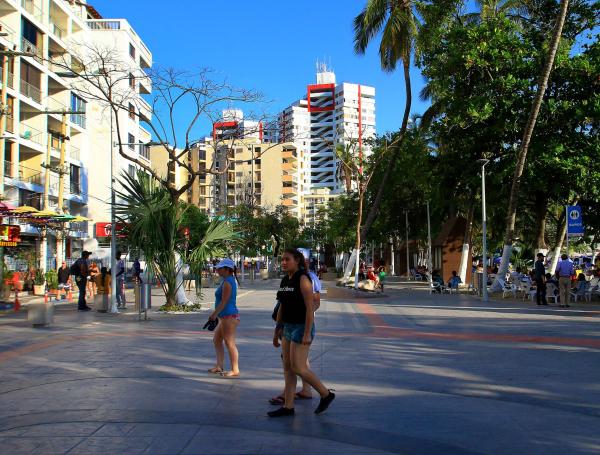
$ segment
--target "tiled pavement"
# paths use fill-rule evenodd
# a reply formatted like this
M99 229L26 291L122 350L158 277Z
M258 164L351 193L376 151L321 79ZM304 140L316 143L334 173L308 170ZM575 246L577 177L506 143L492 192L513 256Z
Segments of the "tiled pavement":
M317 315L317 337L311 352L311 365L329 387L335 388L338 398L324 415L313 416L316 400L298 403L294 419L269 420L267 399L279 391L282 381L279 353L270 345L275 282L268 282L241 290L239 341L242 377L231 381L206 374L215 361L209 333L200 330L208 313L189 315L150 315L152 320L140 323L132 312L116 315L75 312L73 305L58 307L54 324L46 329L31 329L25 321L25 313L0 317L0 454L278 454L492 453L529 454L600 453L600 312L594 307L579 304L567 311L499 300L483 305L472 296L432 296L420 290L390 289L386 298L346 302L325 300Z

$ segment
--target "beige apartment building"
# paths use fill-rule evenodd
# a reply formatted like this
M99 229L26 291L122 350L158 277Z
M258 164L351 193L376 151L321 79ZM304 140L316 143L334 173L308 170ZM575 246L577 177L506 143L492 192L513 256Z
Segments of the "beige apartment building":
M226 208L244 204L270 208L283 204L293 216L299 216L298 181L299 159L296 147L290 143L266 143L255 137L230 141L215 149L212 140L208 139L196 145L189 154L188 158L194 169L216 171L221 173L207 173L197 178L188 193L188 201L198 206L213 216L224 213Z

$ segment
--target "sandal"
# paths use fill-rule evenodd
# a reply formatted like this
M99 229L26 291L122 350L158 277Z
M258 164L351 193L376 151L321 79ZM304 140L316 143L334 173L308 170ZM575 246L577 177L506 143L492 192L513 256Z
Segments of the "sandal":
M223 372L223 370L221 368L217 367L213 367L213 368L206 370L210 373L215 374L222 374Z
M274 397L268 400L271 405L276 405L283 406L284 402L285 404L285 400L284 396L281 395L279 396Z

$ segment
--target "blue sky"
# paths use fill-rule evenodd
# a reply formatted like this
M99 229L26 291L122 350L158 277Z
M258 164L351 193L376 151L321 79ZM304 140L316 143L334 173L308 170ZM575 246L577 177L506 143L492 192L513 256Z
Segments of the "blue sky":
M208 67L225 77L234 85L261 91L272 103L269 108L273 113L303 96L307 85L315 80L316 59L330 61L339 82L348 81L376 87L377 133L399 129L405 101L404 87L401 68L391 75L380 71L376 40L365 56L356 56L353 51L352 20L365 3L361 0L310 0L292 1L270 0L217 2L204 0L174 0L167 2L156 0L91 0L91 4L106 18L126 18L152 51L155 65L185 69ZM421 113L428 107L417 97L424 81L418 70L413 69L413 113Z

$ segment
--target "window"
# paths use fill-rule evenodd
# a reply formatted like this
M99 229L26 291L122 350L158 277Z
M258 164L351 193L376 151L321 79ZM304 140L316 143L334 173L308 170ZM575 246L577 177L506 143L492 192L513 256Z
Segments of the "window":
M128 135L128 145L131 150L134 150L135 148L135 138L130 132Z
M206 151L204 150L199 150L199 160L206 160Z
M131 58L135 60L136 56L136 52L135 48L131 42L129 45L129 54Z
M131 89L135 90L136 88L135 80L135 76L134 75L130 73L129 76L129 85Z
M71 122L78 125L83 128L87 127L86 126L85 119L86 106L86 102L80 97L74 94L71 94L71 110L73 111L82 112L79 114L71 113Z
M134 165L129 164L128 167L128 173L131 177L135 177L136 169Z
M70 166L70 193L78 195L81 194L80 170L80 167L72 164Z
M135 112L135 106L131 103L129 103L129 118L133 120L135 120L136 117Z
M150 160L150 149L148 145L146 144L142 144L141 146L140 144L140 149L139 153L140 155L148 160Z

